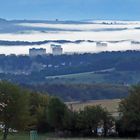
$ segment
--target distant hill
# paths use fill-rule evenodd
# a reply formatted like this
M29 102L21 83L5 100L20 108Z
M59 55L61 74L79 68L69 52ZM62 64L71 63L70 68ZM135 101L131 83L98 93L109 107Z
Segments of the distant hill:
M10 20L10 22L15 23L43 23L56 24L88 24L91 22L81 21L77 21L67 20L63 21L59 20Z
M76 83L74 84L81 83L79 84L86 83L88 84L93 83L109 83L126 85L130 85L140 83L140 51L128 51L124 52L104 52L96 54L81 54L65 55L57 56L49 55L32 58L28 56L21 56L11 55L7 56L3 55L0 55L0 79L9 80L15 81L19 83L23 83L38 84L47 82L53 84L59 83L63 84L64 83L71 84Z
M1 23L8 22L6 19L0 18L0 21Z
M8 20L3 18L0 18L0 22L4 22L15 23L42 23L57 24L89 24L90 22L85 21L81 21L67 20L57 20L59 19L53 20L26 20L28 19L20 20L16 19L12 20Z
M55 21L51 20L53 21L49 20L8 20L0 18L0 24L1 28L0 29L0 33L18 33L22 34L27 31L29 32L30 31L36 31L45 33L47 31L66 31L66 29L51 28L45 27L28 27L20 25L20 24L27 23L35 23L33 24L37 23L54 24L89 24L88 22L74 21L57 21L53 20ZM71 29L70 31L76 31L72 29Z
M123 98L127 96L130 85L140 83L140 51L127 51L125 52L104 52L96 54L76 54L70 55L52 56L54 55L38 56L33 58L28 56L21 56L11 55L7 56L3 55L0 55L0 80L6 80L11 81L19 84L34 91L38 91L59 97L65 101L78 101L95 100L110 99L114 99Z
M42 92L43 93L47 93L50 95L56 96L60 98L65 101L83 101L94 100L111 99L121 99L128 96L128 93L129 87L120 85L102 84L51 84L53 85L49 84L45 83L47 84L29 85L21 85L23 86L30 89L34 91Z

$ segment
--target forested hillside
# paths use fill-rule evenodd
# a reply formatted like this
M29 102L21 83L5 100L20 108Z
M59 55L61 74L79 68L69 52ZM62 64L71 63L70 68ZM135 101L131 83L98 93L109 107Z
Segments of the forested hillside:
M40 92L47 92L51 95L57 96L66 101L74 101L78 100L81 101L86 100L109 99L122 98L128 96L128 89L130 85L136 84L140 82L140 51L127 51L125 52L106 52L95 54L78 54L57 56L47 55L43 57L41 56L36 57L22 56L11 55L7 56L3 55L0 55L0 80L6 80L11 81L15 83L18 83L32 89L36 90Z
M56 96L60 98L64 101L84 101L93 100L110 99L120 99L125 97L129 95L128 94L129 87L119 85L97 84L75 84L71 85L67 84L45 84L41 85L21 85L27 88L32 90L33 91L45 93L47 92L49 95Z
M100 83L104 83L125 84L135 84L139 82L140 68L140 52L138 51L127 51L125 52L106 52L95 54L79 54L67 55L57 56L47 55L44 57L40 56L33 58L32 58L28 56L18 56L12 55L6 56L4 55L0 55L0 78L3 80L9 80L20 83L31 83L29 84L43 83L51 81L53 77L49 77L52 76L56 76L74 74L89 72L93 72L93 76L92 80L88 83ZM75 81L72 78L71 81Z

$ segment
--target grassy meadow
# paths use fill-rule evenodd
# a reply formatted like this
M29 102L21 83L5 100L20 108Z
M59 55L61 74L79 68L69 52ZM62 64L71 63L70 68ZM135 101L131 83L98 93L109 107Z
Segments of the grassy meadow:
M116 139L110 138L105 138L107 139L101 138L56 138L50 137L44 134L45 135L39 135L37 139L34 140L139 140L137 139L128 139L130 138L126 139L120 139L114 138ZM7 140L30 140L30 138L29 134L11 134L13 135L9 135ZM2 140L2 136L0 134L0 140Z
M82 83L86 84L97 83L103 83L118 84L123 83L134 84L139 82L140 76L140 72L134 71L115 71L111 72L105 72L107 73L103 72L104 73L100 72L89 72L73 74L64 75L54 76L48 76L46 79L46 81L53 84L56 83L63 83L61 84L69 83L73 84Z
M30 135L28 134L11 134L9 135L7 140L30 140ZM39 135L37 139L38 140L47 140L47 136L45 135ZM2 136L0 136L0 140L2 140Z

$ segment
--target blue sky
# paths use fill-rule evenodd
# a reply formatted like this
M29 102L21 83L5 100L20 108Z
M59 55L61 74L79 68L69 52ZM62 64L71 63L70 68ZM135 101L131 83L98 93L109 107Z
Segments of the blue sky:
M0 0L0 16L1 18L12 19L47 19L52 20L58 18L56 19L65 20L69 20L100 19L106 19L127 20L140 20L140 0Z

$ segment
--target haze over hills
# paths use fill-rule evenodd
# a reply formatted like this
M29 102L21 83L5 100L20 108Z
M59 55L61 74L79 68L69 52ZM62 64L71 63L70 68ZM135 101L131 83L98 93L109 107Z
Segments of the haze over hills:
M13 54L13 53L18 54L28 54L28 50L33 47L38 48L46 48L48 53L50 52L50 44L53 43L61 44L63 48L64 52L82 53L87 52L91 52L95 53L105 51L116 51L135 50L139 50L139 46L140 38L139 40L140 32L140 21L116 21L106 20L96 21L92 20L82 21L68 21L50 20L52 21L46 20L10 20L0 19L0 53ZM100 41L108 43L108 47L96 47L96 43ZM131 41L137 41L137 45L131 44Z
M72 55L52 56L52 55L41 57L31 58L27 56L17 56L13 55L7 56L1 55L0 58L2 63L0 69L0 79L5 80L9 80L13 82L22 84L26 87L37 90L37 86L39 91L44 92L48 91L52 95L56 95L67 101L76 100L103 99L122 98L128 95L129 85L139 83L139 79L140 73L138 63L139 65L140 35L140 21L122 21L106 20L96 21L92 20L82 21L61 21L57 20L52 21L32 20L8 20L0 19L0 54L28 54L29 48L45 48L49 54L50 50L50 45L53 43L62 45L65 54L67 52L71 54L76 53L79 54ZM108 44L105 46L97 46L99 42ZM71 89L68 97L66 91ZM56 87L61 88L61 94L58 90ZM78 92L77 97L73 96ZM84 54L86 53L95 53L93 54ZM82 88L84 84L85 88L83 90ZM88 88L88 94L86 97L87 91ZM107 52L105 53L98 53L100 52Z
M111 138L112 139L121 137L125 138L140 137L140 113L138 113L140 109L140 45L140 0L11 0L1 0L0 7L0 139L6 140L32 139L37 140L53 139L78 138L87 140L86 137L95 139L98 138Z

